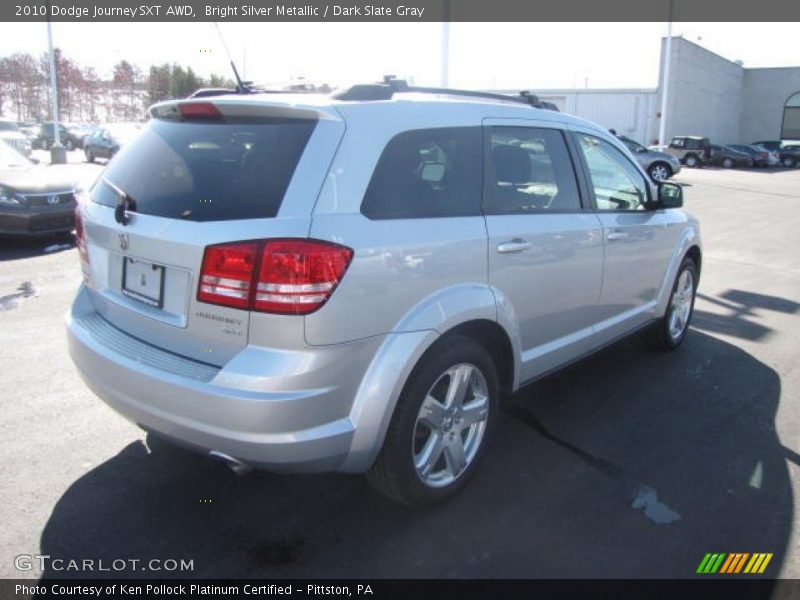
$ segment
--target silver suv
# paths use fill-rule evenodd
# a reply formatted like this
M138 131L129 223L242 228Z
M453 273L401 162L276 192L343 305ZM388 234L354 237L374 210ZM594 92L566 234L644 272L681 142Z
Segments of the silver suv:
M239 472L254 467L277 471L365 473L379 492L408 505L431 503L452 495L468 481L484 452L500 403L519 387L626 335L645 329L649 342L662 350L676 348L686 336L701 267L701 245L697 222L681 210L681 187L651 181L622 143L600 126L509 98L378 85L358 86L337 96L238 93L156 104L142 133L111 161L100 180L82 197L77 216L77 238L84 279L67 318L70 354L89 387L111 407L149 432L220 459Z

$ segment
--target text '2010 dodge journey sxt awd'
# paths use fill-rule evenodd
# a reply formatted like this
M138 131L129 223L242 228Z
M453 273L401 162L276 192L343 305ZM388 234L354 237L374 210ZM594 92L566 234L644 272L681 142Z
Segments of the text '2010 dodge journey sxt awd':
M151 108L149 125L113 159L98 182L79 201L76 232L84 279L67 319L71 356L89 387L114 409L149 432L225 461L238 470L253 467L278 471L366 473L371 483L390 498L411 505L435 502L456 493L472 475L486 446L500 402L524 384L637 330L660 349L676 348L686 335L701 266L701 245L697 222L681 210L682 189L671 183L654 184L623 145L606 130L588 122L506 98L401 89L380 84L356 87L337 96L240 93L160 103Z

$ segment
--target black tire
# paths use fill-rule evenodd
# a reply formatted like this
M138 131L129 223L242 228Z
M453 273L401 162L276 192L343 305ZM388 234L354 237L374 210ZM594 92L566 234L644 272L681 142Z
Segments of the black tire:
M399 398L381 450L375 462L366 474L367 480L375 490L394 501L409 506L420 506L438 503L451 497L463 488L474 474L484 453L491 434L494 417L497 412L500 390L496 368L490 355L484 347L471 338L460 335L452 335L439 340L423 356L413 370ZM453 481L442 487L433 487L423 481L414 464L414 450L417 421L424 400L432 388L449 368L466 363L477 368L485 379L488 398L488 413L482 437L473 458Z
M647 346L654 350L661 351L670 351L675 349L681 344L687 333L692 317L698 282L698 273L696 264L692 258L685 257L676 275L675 280L671 289L669 302L664 317L660 319L644 333L644 340ZM692 289L689 313L681 332L677 336L671 333L670 326L672 315L674 311L673 300L682 275L685 271L689 272L692 282Z
M785 156L781 158L781 165L786 168L792 168L796 165L796 161L793 157L789 156Z
M667 163L661 162L655 162L648 169L648 173L651 179L655 182L667 180L671 177L673 173L671 167Z
M734 164L734 162L732 159L725 157L722 162L722 167L728 169L733 168Z
M684 157L684 162L687 167L694 168L699 167L700 163L699 159L695 154L689 154Z

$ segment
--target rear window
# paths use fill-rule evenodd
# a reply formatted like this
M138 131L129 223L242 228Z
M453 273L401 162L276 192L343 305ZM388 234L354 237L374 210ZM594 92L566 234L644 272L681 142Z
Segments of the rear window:
M111 186L121 189L134 200L136 213L193 221L219 221L274 217L279 210L283 197L306 145L316 125L316 120L280 118L241 122L179 122L153 119L129 144L125 145L109 166L93 192L93 201L106 206L117 206L118 196Z

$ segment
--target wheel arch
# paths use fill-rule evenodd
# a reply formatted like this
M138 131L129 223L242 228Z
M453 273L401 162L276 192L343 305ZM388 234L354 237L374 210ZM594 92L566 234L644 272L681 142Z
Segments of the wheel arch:
M383 445L388 427L399 399L415 372L430 353L453 337L459 335L468 336L482 345L493 358L501 387L501 402L515 389L516 361L511 336L498 322L487 318L476 318L462 321L442 332L431 330L390 334L381 346L360 384L350 417L355 433L348 456L340 467L340 472L359 473L366 471L373 463Z

